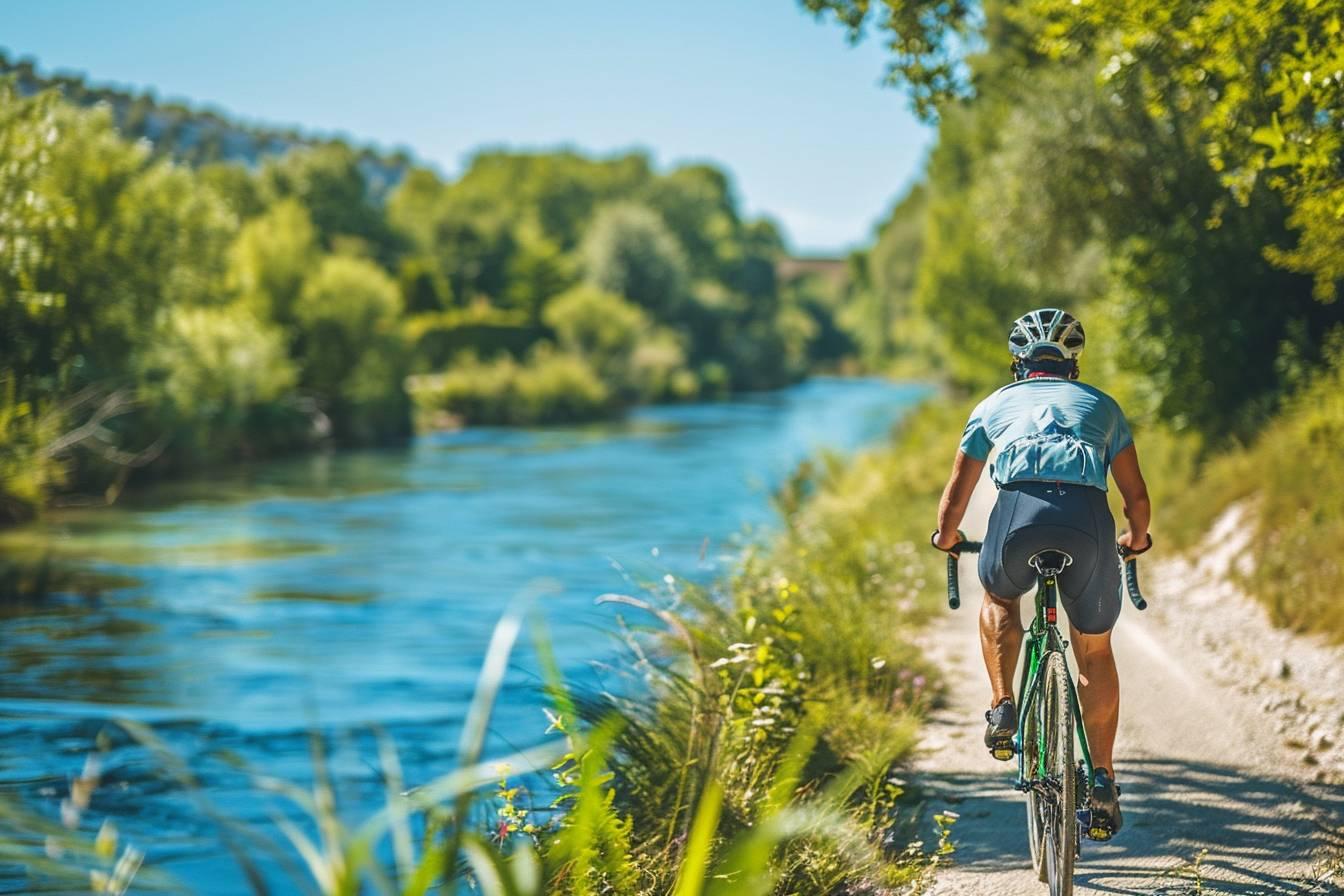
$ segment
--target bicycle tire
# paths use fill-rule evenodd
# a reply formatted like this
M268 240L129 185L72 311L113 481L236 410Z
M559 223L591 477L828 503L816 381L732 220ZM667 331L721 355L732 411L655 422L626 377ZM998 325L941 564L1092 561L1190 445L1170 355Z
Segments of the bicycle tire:
M1033 788L1026 791L1027 825L1027 834L1033 870L1041 882L1048 882L1044 845L1045 817L1046 800ZM1036 699L1031 711L1022 720L1023 727L1021 744L1022 748L1024 776L1028 783L1035 782L1039 778L1038 761L1040 750L1040 717L1043 701Z
M1067 667L1063 653L1051 650L1046 656L1041 668L1043 705L1042 735L1046 740L1046 769L1054 803L1047 813L1044 846L1047 881L1051 896L1072 896L1074 863L1077 847L1077 783L1074 762L1074 716Z

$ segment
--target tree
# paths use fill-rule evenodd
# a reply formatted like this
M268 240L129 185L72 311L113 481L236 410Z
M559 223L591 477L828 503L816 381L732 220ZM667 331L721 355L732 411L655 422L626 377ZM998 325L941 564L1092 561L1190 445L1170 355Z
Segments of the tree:
M627 203L606 206L596 214L586 233L580 252L587 281L599 288L617 294L649 310L659 318L667 319L676 315L685 301L687 285L687 268L684 253L659 216L648 208Z
M274 160L268 161L262 172L263 188L275 199L292 198L308 210L322 247L331 249L339 237L361 241L372 256L388 261L397 248L397 241L382 212L369 198L367 183L354 150L344 143L333 142L322 145L299 147Z
M882 0L878 24L895 56L888 79L909 88L916 111L927 120L977 85L963 48L1008 40L1021 41L1015 61L1057 60L1089 66L1104 83L1127 82L1156 110L1176 111L1237 203L1249 203L1256 183L1263 180L1284 199L1289 223L1299 235L1295 246L1266 246L1268 257L1283 267L1312 275L1318 300L1335 301L1344 277L1344 181L1339 168L1344 149L1344 12L1338 3L1303 0L1246 3L1235 0L1029 0L1023 3L987 2L982 15L970 4L937 0ZM875 14L870 0L801 0L818 17L830 12L857 40Z
M305 207L294 199L279 201L264 213L243 225L231 250L229 276L230 287L264 317L285 326L295 323L295 307L305 278L318 259L317 234Z
M293 313L299 329L301 383L328 405L337 437L359 442L377 441L404 435L409 427L409 406L401 384L406 372L405 352L397 325L404 306L397 285L381 268L366 259L327 255L305 281Z
M1344 152L1344 11L1339 4L1309 0L1278 0L1251 4L1225 0L1121 0L1076 4L1068 0L1032 0L1014 15L1036 27L1042 48L1058 59L1106 60L1099 73L1104 82L1132 82L1151 100L1172 98L1195 119L1204 151L1239 203L1248 203L1258 180L1263 178L1284 197L1289 209L1289 224L1301 234L1296 247L1272 249L1269 256L1285 267L1313 275L1318 300L1338 299L1344 274L1344 184L1339 165Z
M828 13L846 28L851 41L858 42L871 18L878 17L878 28L885 33L886 44L893 56L887 75L888 83L909 88L916 113L926 120L936 119L939 108L951 99L968 95L970 91L969 74L962 58L965 46L976 42L982 23L980 5L958 0L882 0L877 5L882 12L875 12L872 0L801 0L803 6L820 19Z
M141 310L180 303L190 305L218 303L225 298L229 247L238 228L238 219L222 197L185 168L162 159L134 179L118 199L114 219L106 224L107 237L116 255L125 260L123 269L128 280L120 285L140 295L155 297L151 305L141 305Z
M251 308L238 303L221 307L170 306L160 317L154 344L139 363L145 385L142 397L154 410L154 425L173 435L172 451L179 462L215 461L252 453L264 444L275 448L303 437L305 420L289 400L298 374L288 355L285 336L277 327L259 318Z

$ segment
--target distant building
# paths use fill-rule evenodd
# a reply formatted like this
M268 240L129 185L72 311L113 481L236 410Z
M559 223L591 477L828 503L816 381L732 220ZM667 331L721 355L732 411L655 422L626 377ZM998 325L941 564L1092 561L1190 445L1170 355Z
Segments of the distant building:
M780 259L776 262L776 277L781 285L786 285L803 277L812 276L835 288L840 288L847 284L850 276L848 259L844 257L788 256Z

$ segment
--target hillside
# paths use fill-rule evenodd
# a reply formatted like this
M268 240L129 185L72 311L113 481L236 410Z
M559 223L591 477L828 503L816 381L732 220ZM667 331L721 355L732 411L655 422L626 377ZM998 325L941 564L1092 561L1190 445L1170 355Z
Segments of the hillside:
M57 89L66 101L85 108L104 104L110 109L117 128L127 139L147 141L155 154L195 166L215 162L237 162L256 168L264 159L280 157L295 149L350 142L348 138L310 134L296 128L249 124L232 115L206 106L157 99L152 91L132 91L104 84L90 84L82 75L40 72L32 59L13 59L0 49L0 76L13 75L18 93L28 98L45 89ZM386 196L406 175L415 162L408 150L385 151L369 146L354 146L361 171L373 196Z

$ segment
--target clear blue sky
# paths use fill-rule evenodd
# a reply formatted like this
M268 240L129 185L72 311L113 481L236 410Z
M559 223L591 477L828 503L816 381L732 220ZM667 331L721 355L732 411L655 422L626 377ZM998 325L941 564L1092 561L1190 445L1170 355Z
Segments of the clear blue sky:
M5 4L0 43L12 56L33 56L43 70L79 71L95 82L153 88L158 96L212 105L248 120L341 134L386 147L405 146L450 176L483 144L535 149L566 144L599 154L641 146L662 165L690 159L710 160L728 168L748 209L779 219L796 249L827 252L864 243L876 222L921 166L933 133L913 120L899 91L879 86L887 57L876 39L850 47L838 25L818 23L792 0L572 0L568 2L465 0L397 2L239 0L225 5L159 0L118 3L46 0Z

